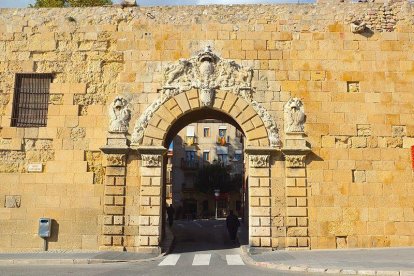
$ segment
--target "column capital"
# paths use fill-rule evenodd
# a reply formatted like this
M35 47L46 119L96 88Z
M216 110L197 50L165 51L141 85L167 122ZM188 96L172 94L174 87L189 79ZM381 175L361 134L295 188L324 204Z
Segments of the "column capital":
M166 147L160 146L140 146L136 148L136 149L138 153L141 157L143 167L161 167L162 163L162 157L167 151Z

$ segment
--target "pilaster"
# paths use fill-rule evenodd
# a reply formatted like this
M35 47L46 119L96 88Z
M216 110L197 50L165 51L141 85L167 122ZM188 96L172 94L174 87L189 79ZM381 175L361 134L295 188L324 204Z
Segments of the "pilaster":
M246 153L248 154L249 166L249 180L248 178L249 187L249 246L266 247L272 247L271 215L271 191L270 174L271 152L275 150L274 148L247 148Z
M138 152L141 157L141 178L140 201L139 235L137 245L140 252L159 252L161 248L159 248L162 231L162 186L163 172L162 168L163 162L163 156L167 151L167 149L163 147L139 147Z
M121 251L125 251L124 240L125 211L126 179L126 161L128 157L129 148L127 145L127 140L124 133L108 133L107 144L100 149L105 153L106 166L104 194L104 211L102 231L102 244L99 249L102 250Z
M306 161L306 157L310 150L304 137L304 133L300 132L296 132L294 133L286 133L286 139L285 146L282 150L285 158L286 178L286 200L287 208L285 225L287 230L287 239L286 244L288 249L309 249L310 243L308 229L308 193L307 182Z

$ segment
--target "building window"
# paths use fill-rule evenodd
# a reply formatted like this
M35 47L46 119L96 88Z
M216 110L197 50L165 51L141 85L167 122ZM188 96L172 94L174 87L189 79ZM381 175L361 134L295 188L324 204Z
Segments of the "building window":
M226 135L226 129L222 128L220 128L219 131L219 136L221 137L225 137Z
M210 128L208 127L204 127L204 137L210 137Z
M242 157L242 155L237 153L235 153L234 157L234 161L241 161Z
M186 160L195 160L195 151L186 151Z
M195 126L191 125L187 126L187 127L186 144L189 145L194 145L192 144L196 143L195 134Z
M205 151L204 153L203 151L203 160L208 162L210 158L209 157L209 152Z
M218 161L223 164L227 164L228 159L228 155L226 154L220 154L216 155L218 156Z
M47 117L49 97L50 84L53 78L52 74L16 74L14 94L14 98L12 115L11 126L14 127L44 127L47 123Z
M240 130L236 129L236 137L242 137L243 135L243 134Z

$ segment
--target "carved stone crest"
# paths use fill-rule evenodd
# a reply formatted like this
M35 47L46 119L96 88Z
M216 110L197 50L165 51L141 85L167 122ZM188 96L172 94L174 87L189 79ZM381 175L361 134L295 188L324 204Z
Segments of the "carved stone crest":
M300 168L305 167L305 163L306 155L285 155L286 165L286 167L295 168Z
M107 157L107 166L124 166L125 162L125 154L108 154Z
M129 108L128 107L128 102L125 98L121 96L117 96L110 105L108 110L109 118L110 116L110 121L108 131L112 133L124 133L128 132L129 122L131 118L131 112Z
M160 167L161 165L161 155L153 154L142 154L142 163L144 167Z
M167 101L176 95L194 88L199 89L201 106L212 107L214 104L216 89L225 90L235 94L247 101L262 119L267 129L271 146L276 147L280 146L280 140L276 123L264 107L259 103L251 99L253 91L251 87L253 76L253 72L252 68L245 68L239 65L235 61L221 59L213 53L209 46L204 51L188 59L181 59L177 62L169 65L164 72L164 86L161 94L159 98L149 106L136 122L131 138L132 143L138 145L142 143L145 130L154 113Z
M257 168L265 168L269 167L269 162L270 156L268 155L249 155L250 167Z
M185 91L192 88L205 89L226 89L238 87L251 87L251 83L253 76L253 70L250 68L244 68L231 60L230 61L221 59L211 51L210 46L207 46L204 51L189 59L180 59L177 63L173 63L168 66L164 73L164 88L176 88Z
M304 112L304 109L303 104L301 100L297 98L292 98L285 104L284 108L285 130L286 133L293 132L303 132L304 130L304 125L306 120L306 116Z

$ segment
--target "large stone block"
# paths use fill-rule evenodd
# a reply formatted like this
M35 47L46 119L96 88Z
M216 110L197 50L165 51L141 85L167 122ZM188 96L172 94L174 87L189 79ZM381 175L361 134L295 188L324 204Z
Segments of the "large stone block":
M306 227L288 227L287 232L288 237L307 237L308 235L308 228Z
M306 207L288 207L287 210L287 216L292 217L306 217L308 213Z
M109 176L125 176L125 168L123 167L107 167L106 170L106 175Z
M106 235L122 235L123 233L123 226L116 226L104 225L103 228L103 234Z
M139 234L143 236L158 236L160 233L159 234L160 228L157 226L140 226L139 229Z

